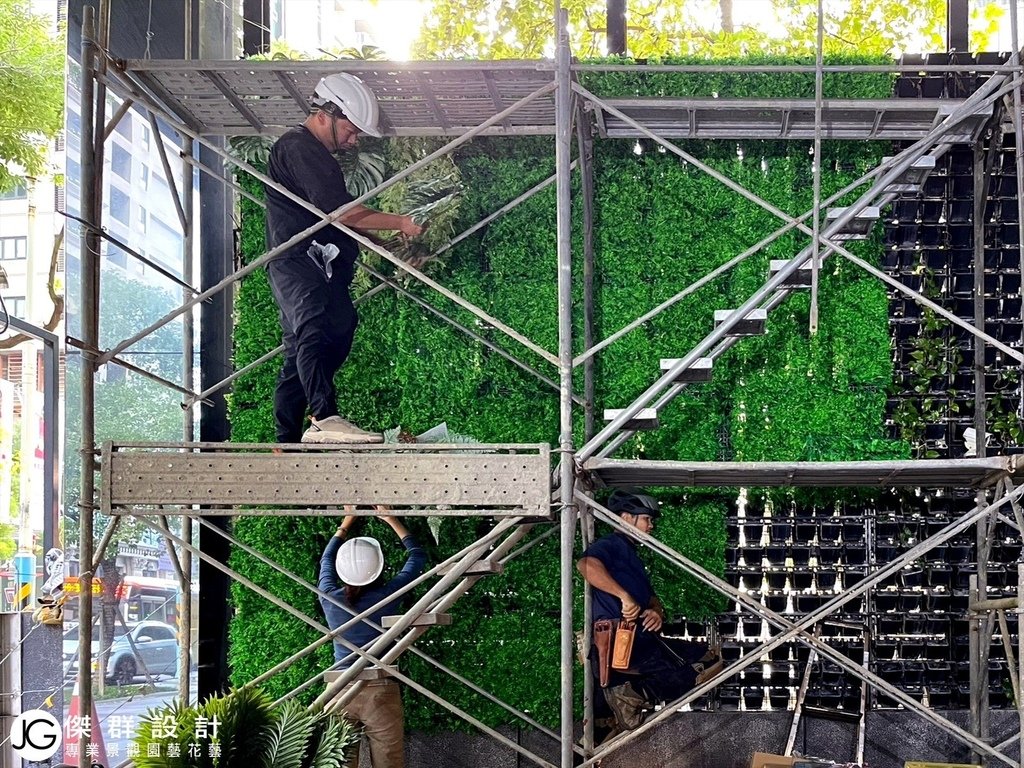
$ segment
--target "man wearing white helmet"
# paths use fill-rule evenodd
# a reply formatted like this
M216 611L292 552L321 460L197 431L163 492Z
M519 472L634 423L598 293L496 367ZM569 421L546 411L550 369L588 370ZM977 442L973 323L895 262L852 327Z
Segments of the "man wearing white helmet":
M329 224L272 259L267 266L271 288L279 310L286 356L275 388L274 409L277 442L382 443L383 435L362 430L339 416L334 377L349 354L358 320L349 290L359 249L355 239ZM269 177L289 191L327 214L352 201L341 170L332 153L356 147L360 133L380 138L379 109L374 93L357 77L343 73L324 77L315 89L311 112L303 124L285 133L275 144L269 156ZM267 215L267 245L273 249L322 220L277 190L266 188ZM392 230L410 238L419 235L423 229L408 216L384 213L358 204L339 219L340 223L361 231ZM311 427L302 432L307 406L311 413Z
M391 516L380 517L396 532L407 552L407 559L401 571L385 583L381 578L384 560L379 541L370 537L348 537L358 518L350 514L343 521L326 547L321 558L318 587L332 599L321 597L320 602L331 630L343 625L356 615L391 596L422 573L426 562L426 554L399 519ZM394 679L386 677L378 680L365 681L362 688L345 707L346 717L361 725L370 745L371 764L373 768L402 768L404 764L404 723L400 689ZM363 621L344 631L340 636L355 646L367 649L382 633L366 622L379 625L383 616L397 614L402 598L398 597L376 610ZM354 661L354 652L336 642L334 646L336 663L343 669ZM359 765L358 751L348 765Z

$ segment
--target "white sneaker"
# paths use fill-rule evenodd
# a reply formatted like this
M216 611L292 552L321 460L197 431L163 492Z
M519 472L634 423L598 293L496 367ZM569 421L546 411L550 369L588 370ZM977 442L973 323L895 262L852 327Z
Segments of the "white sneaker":
M368 444L383 443L383 434L368 432L361 429L339 416L335 415L319 420L311 419L311 425L302 436L302 443L327 443Z

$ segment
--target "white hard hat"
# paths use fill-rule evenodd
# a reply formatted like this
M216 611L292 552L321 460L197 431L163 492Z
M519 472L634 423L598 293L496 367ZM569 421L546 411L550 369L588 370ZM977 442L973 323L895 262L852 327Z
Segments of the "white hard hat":
M362 80L350 74L339 73L326 76L320 80L314 91L313 106L319 108L332 104L343 113L344 117L354 124L357 128L373 137L382 137L379 125L379 107L374 93Z
M371 537L357 537L344 542L338 552L335 563L337 572L340 579L347 584L354 586L363 586L371 583L379 577L383 569L384 561L381 548L377 540Z

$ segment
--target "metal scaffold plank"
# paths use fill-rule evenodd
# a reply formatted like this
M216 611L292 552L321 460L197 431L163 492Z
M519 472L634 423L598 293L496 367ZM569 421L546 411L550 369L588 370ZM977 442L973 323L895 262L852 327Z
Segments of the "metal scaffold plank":
M733 99L711 98L689 99L665 98L643 98L639 99L609 99L608 103L665 138L734 139L770 138L791 139L809 139L815 136L814 99ZM960 104L962 100L909 99L827 99L822 102L821 138L859 140L911 140L920 138ZM641 133L631 126L599 109L602 136L613 138L641 137ZM970 141L975 127L973 123L954 135L953 141Z
M1005 477L1011 477L1024 471L1024 457L1016 455L986 458L926 460L830 462L696 462L590 459L584 463L584 469L591 472L606 485L745 487L805 486L810 487L850 487L857 486L880 487L988 487Z
M547 517L550 513L550 461L548 445L453 445L336 446L274 452L275 445L201 447L196 444L117 445L106 443L102 454L103 487L102 508L106 514L165 515L161 507L203 505L203 514L259 515L334 514L341 504L368 508L385 504L401 514L520 516Z
M203 124L205 134L222 135L280 134L302 120L309 109L305 103L321 77L343 69L358 75L376 93L387 134L399 136L433 136L458 135L554 80L552 70L541 62L403 62L248 62L197 61L192 63L170 62L155 67L150 59L122 62L123 71L132 78L145 83L179 114ZM554 128L554 100L550 96L503 119L485 133L496 135L551 134Z
M204 135L280 134L303 119L308 109L304 102L322 76L342 69L360 76L377 95L388 136L455 136L553 80L554 73L550 63L534 61L472 62L415 62L175 61L129 60L117 64L131 79L144 84L190 125L199 126ZM816 127L814 99L658 98L608 99L608 103L667 138L734 139L773 138L800 140L814 138ZM920 139L964 101L956 99L824 99L819 127L823 138L853 140L913 140ZM555 130L554 97L546 97L485 130L485 135L552 135ZM597 105L588 105L600 137L633 138L643 134ZM991 110L964 118L961 127L949 134L952 142L972 141ZM225 88L234 98L225 99Z

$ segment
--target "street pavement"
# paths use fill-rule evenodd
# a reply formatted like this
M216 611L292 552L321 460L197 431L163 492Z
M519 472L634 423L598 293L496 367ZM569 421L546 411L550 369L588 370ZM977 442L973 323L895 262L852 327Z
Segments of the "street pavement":
M134 739L142 722L146 717L150 710L168 704L177 697L178 685L178 678L161 678L157 685L157 690L147 694L124 698L108 699L96 702L97 715L100 719L103 736L109 764L103 768L109 768L125 761L128 755L128 746ZM198 683L197 673L193 671L190 677L190 690L194 698ZM65 698L64 722L67 723L70 700ZM76 762L66 758L64 762Z

